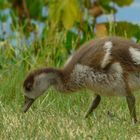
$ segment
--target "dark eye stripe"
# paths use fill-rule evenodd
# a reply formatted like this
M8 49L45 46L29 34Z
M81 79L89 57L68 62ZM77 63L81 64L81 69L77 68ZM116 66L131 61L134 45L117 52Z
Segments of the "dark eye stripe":
M32 85L33 84L29 83L25 86L25 90L27 91L31 91L32 87Z

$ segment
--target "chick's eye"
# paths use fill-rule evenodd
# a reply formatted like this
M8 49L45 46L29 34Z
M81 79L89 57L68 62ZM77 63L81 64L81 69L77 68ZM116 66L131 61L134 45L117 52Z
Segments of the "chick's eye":
M32 85L33 84L29 83L25 86L25 90L27 91L31 91L32 87Z

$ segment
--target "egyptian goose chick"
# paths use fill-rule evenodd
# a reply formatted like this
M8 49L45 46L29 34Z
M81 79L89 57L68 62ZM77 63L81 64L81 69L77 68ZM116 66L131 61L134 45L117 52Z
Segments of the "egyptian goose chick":
M131 117L134 122L137 122L135 106L135 98L132 93L134 91L140 89L140 46L132 41L117 37L107 37L99 39L96 40L92 40L80 47L66 63L64 68L60 69L52 68L44 68L33 71L27 76L24 82L24 91L25 99L24 112L26 112L35 100L52 86L56 89L62 92L75 92L84 88L88 89L93 90L96 96L89 108L85 116L86 117L97 107L100 102L102 96L125 96L126 98Z

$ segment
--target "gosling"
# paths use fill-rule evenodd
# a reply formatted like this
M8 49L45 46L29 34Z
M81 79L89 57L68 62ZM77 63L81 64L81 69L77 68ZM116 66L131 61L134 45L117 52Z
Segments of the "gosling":
M132 92L140 89L140 46L134 42L123 38L117 37L106 37L95 40L92 40L80 47L80 49L75 52L68 60L62 69L50 68L43 68L35 70L29 73L25 80L23 85L25 98L24 111L25 112L28 110L34 101L52 86L56 89L61 92L75 92L82 89L89 89L94 91L95 97L90 105L85 117L88 117L99 104L101 100L101 96L125 96L126 98L132 121L136 123L137 121L135 105L135 97Z

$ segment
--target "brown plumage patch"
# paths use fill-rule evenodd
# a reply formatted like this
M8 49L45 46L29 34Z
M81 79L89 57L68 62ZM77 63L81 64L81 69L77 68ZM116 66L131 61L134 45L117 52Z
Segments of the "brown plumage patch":
M139 45L134 42L123 38L117 37L104 37L106 38L95 39L97 40L92 40L82 46L81 47L74 55L71 60L64 69L64 72L70 74L72 71L75 65L78 64L85 65L95 69L99 71L106 70L104 69L109 68L110 64L111 64L114 62L119 62L126 71L140 71L140 66L136 65L135 64L133 61L129 52L129 47L138 48L140 49L140 45ZM107 43L108 41L112 42L111 57L112 58L109 64L104 68L101 67L101 61L102 63L103 58L106 53L103 47L106 41Z

